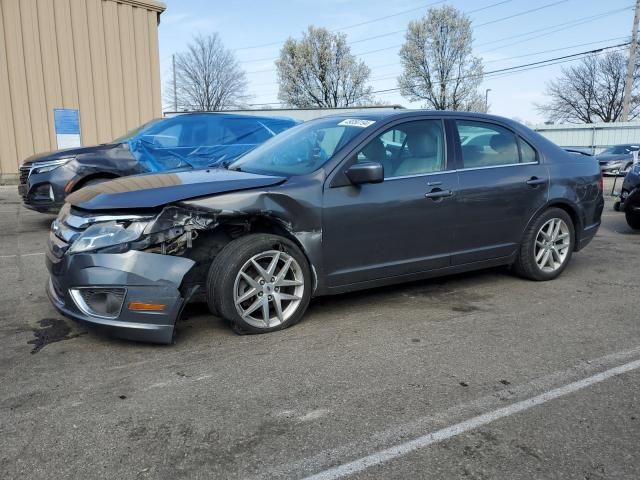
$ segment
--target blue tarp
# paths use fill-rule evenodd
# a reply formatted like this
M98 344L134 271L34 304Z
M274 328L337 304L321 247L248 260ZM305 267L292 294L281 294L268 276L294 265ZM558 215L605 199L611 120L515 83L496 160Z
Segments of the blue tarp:
M131 152L145 170L155 172L186 168L202 169L231 161L277 134L297 124L295 120L265 117L260 118L226 114L188 114L152 122L140 128L131 137L121 139L127 142Z
M129 142L130 150L143 167L150 172L156 172L184 168L206 168L227 161L231 161L257 145L255 144L217 145L211 146L161 147L139 140Z

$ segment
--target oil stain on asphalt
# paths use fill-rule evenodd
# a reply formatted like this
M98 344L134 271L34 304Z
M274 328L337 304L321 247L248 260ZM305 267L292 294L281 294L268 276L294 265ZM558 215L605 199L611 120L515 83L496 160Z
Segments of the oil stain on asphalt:
M35 338L27 342L28 344L35 345L31 351L32 354L38 353L41 350L47 345L53 343L74 338L75 338L86 333L86 332L71 333L71 328L64 320L49 318L44 318L37 323L43 328L35 328L33 331Z

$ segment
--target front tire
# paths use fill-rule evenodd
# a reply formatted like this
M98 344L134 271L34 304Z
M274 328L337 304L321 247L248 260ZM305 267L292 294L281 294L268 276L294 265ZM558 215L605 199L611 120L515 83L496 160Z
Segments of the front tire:
M629 211L625 211L625 216L627 223L632 229L636 230L640 230L640 213Z
M574 250L575 236L574 226L571 218L566 211L559 208L550 208L533 221L527 229L516 261L513 269L522 277L537 281L545 281L557 278L567 266Z
M305 256L294 243L283 237L267 234L251 234L233 241L226 245L212 263L207 281L207 299L210 307L231 324L237 333L266 333L287 328L300 321L306 311L311 297L312 283L310 268Z

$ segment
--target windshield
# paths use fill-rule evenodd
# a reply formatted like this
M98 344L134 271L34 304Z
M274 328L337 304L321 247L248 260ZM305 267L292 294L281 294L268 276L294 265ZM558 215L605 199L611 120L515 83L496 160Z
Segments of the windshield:
M309 174L322 166L349 141L375 121L365 119L346 119L342 118L326 118L312 121L293 128L277 136L247 153L227 168L255 173L275 174L288 176Z
M604 154L626 154L639 149L640 147L633 145L620 145L616 146L610 147L601 152Z
M124 143L128 141L153 125L163 120L159 118L158 119L154 119L130 131L124 135L113 140L113 143Z

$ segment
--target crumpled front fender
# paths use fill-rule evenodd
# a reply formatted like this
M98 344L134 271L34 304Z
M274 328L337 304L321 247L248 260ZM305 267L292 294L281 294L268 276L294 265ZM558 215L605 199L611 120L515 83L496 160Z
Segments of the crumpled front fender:
M175 324L188 298L184 298L180 290L182 279L196 262L187 258L136 251L130 251L122 254L107 254L93 253L66 255L56 262L52 255L47 255L47 266L51 274L47 292L54 306L66 316L94 326L103 328L115 336L133 340L157 343L172 343L174 336ZM122 288L127 291L118 318L106 318L93 315L82 309L73 299L70 289L101 287ZM162 311L137 311L127 308L130 302L161 304L167 305Z

